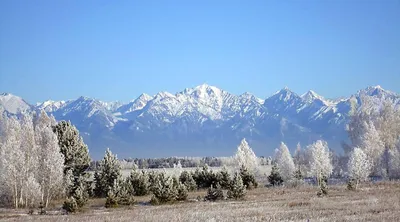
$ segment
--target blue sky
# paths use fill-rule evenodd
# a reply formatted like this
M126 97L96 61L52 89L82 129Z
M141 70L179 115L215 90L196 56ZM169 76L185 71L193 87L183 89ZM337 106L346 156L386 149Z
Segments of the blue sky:
M9 92L20 96L32 103L49 99L58 100L72 99L84 95L108 101L112 100L129 101L143 92L154 94L160 91L175 92L204 83L216 86L236 94L248 91L264 99L285 86L300 94L311 89L326 97L346 96L370 85L378 85L400 93L400 0L327 0L281 1L263 0L259 1L211 0L177 1L173 0L111 1L20 1L0 0L0 92Z

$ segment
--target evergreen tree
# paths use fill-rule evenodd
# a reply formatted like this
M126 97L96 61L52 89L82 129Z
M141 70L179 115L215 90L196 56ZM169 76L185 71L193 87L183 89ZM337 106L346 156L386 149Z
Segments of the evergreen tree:
M190 173L186 171L183 171L180 176L179 179L180 182L185 185L188 191L193 191L197 190L197 186L196 181L195 181Z
M134 204L135 202L133 195L133 189L129 180L122 181L121 179L121 184L122 182L118 195L118 201L119 205L128 206Z
M121 176L121 168L118 160L116 156L112 154L112 152L108 149L107 149L104 157L103 160L101 160L98 171L96 171L95 178L95 187L94 192L97 197L105 197L110 189L111 188L115 185L115 181L119 179Z
M88 170L90 163L89 151L87 145L83 141L82 137L79 136L79 131L69 122L64 121L60 121L54 128L54 132L56 133L61 153L64 155L64 174L70 169L72 169L74 176L77 177L83 174Z
M159 173L156 178L152 192L153 194L151 201L154 204L162 204L176 201L178 193L176 188L174 185L172 177L168 177L163 173Z
M268 175L268 180L271 185L274 186L280 186L283 182L283 181L279 173L279 170L276 164L273 164L271 172L269 176Z
M176 188L177 190L177 198L175 198L179 201L182 201L187 200L188 194L188 190L184 184L180 182L178 182L178 184Z
M222 189L219 183L218 182L215 186L215 189L213 185L210 186L207 191L207 194L204 199L207 201L214 201L223 200L224 198L223 190Z
M243 183L242 177L237 173L235 173L231 183L231 185L227 193L228 198L231 199L243 199L246 194L246 188L244 184Z
M304 178L302 173L300 167L294 172L294 176L293 177L297 180L303 180Z
M120 183L119 178L114 180L112 186L109 186L107 190L105 207L108 208L113 208L118 207L120 201L119 200Z
M319 190L316 195L320 197L328 194L328 178L326 176L322 176L321 180L320 178L319 186Z
M136 170L138 169L133 169L128 179L133 189L135 195L138 196L144 196L148 194L149 194L150 190L149 177L147 173L144 170L140 171Z
M64 177L67 184L68 185L66 189L67 199L64 204L69 210L73 206L82 207L86 202L89 195L90 186L89 182L89 175L87 171L90 165L90 160L88 148L79 135L79 131L70 122L60 121L53 129L54 133L57 135L60 151L63 155L64 159Z
M242 166L240 169L240 176L242 179L243 184L245 185L246 189L257 188L258 184L256 181L254 174L251 174L245 166Z
M225 166L220 170L222 171L218 172L218 176L219 180L218 178L219 183L223 189L227 189L229 188L231 183L231 179L228 171L226 167Z

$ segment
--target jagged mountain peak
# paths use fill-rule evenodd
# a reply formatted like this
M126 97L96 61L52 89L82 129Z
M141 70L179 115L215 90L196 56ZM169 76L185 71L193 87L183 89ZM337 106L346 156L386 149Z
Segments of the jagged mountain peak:
M302 95L301 96L302 99L306 102L313 102L315 100L325 101L324 97L321 96L314 91L312 90L310 90L308 91Z
M267 100L278 100L287 102L291 100L299 100L300 98L300 96L299 96L288 88L286 85L284 88L278 91L271 96L272 97L267 98Z
M13 114L17 114L17 113L26 111L31 109L31 105L29 104L24 100L20 97L14 95L10 93L2 93L0 96L0 106L1 106L8 112Z
M48 100L42 103L38 103L36 106L36 108L45 110L47 112L53 112L59 109L65 105L67 103L64 101L58 101Z
M137 99L130 101L132 102L137 100L148 101L152 99L153 99L153 97L145 93L142 93Z
M161 99L169 97L173 98L176 96L170 93L165 91L162 91L158 93L154 96L154 99Z
M125 114L133 112L139 110L143 109L147 104L147 103L153 99L153 97L147 94L143 93L138 97L127 104L120 106L116 111L122 114Z

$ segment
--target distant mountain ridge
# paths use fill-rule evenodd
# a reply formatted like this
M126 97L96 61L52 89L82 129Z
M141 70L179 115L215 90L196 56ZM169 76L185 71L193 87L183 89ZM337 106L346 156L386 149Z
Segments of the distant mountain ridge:
M0 94L0 107L12 114L42 109L51 114L58 120L70 120L80 131L90 149L91 155L97 159L103 155L105 147L109 147L121 157L191 156L207 156L232 155L241 138L246 137L257 155L272 155L280 141L285 141L293 151L295 143L299 142L304 146L318 139L326 139L332 149L340 150L340 143L347 139L345 128L350 108L350 99L355 98L361 106L360 96L368 96L374 98L378 104L381 99L388 98L400 105L400 94L385 90L379 86L373 86L360 90L350 97L335 100L327 99L311 90L302 95L298 95L286 87L278 91L268 98L263 100L249 93L235 95L214 86L203 84L193 88L188 88L175 94L160 92L153 96L143 94L126 104L119 102L106 102L83 96L75 100L63 101L47 101L33 105L29 104L21 98L8 93Z

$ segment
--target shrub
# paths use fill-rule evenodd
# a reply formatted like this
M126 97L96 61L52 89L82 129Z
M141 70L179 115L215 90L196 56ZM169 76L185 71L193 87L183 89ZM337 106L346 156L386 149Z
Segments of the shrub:
M76 201L74 197L69 197L71 198L67 198L66 201L64 201L62 208L65 210L67 214L70 213L74 213L78 210L78 206Z
M356 190L356 180L351 178L350 178L347 183L347 189L350 190Z
M215 189L213 185L210 186L207 192L207 194L204 199L207 201L212 201L223 200L224 198L223 190L222 190L221 186L217 182Z

